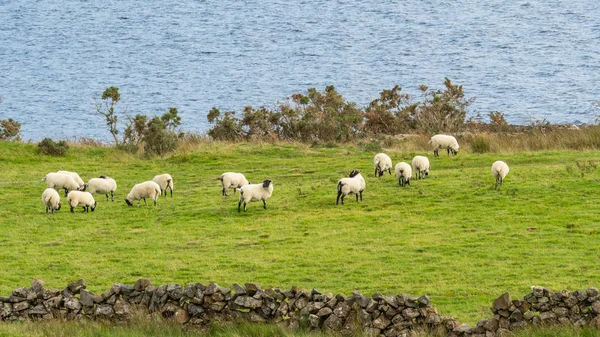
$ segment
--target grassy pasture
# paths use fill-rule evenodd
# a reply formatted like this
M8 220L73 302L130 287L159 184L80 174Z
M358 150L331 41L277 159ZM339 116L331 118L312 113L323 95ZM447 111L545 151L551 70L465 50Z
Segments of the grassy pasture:
M600 244L600 211L598 203L600 151L576 151L568 150L474 155L463 151L456 157L433 158L431 151L404 152L397 148L385 149L394 162L407 161L419 153L429 156L432 167L430 177L401 189L393 176L374 177L372 159L375 154L354 146L316 149L296 144L228 144L204 142L194 147L185 147L167 158L143 159L109 148L73 147L64 159L39 155L34 144L0 142L0 224L3 231L0 241L0 295L5 296L18 286L28 286L33 278L45 279L48 288L62 288L72 281L83 278L94 293L104 291L117 282L133 284L139 277L148 277L155 283L215 282L226 287L233 283L256 282L265 287L298 287L336 293L389 293L428 294L441 313L469 323L491 316L490 303L505 290L520 298L534 285L571 290L599 286ZM46 215L40 197L46 186L40 179L47 173L62 169L77 171L84 180L104 174L114 178L118 185L116 202L107 202L104 196L97 196L98 207L94 213L70 212L63 196L63 208L54 215ZM225 171L242 171L253 184L268 178L274 181L274 192L264 211L260 202L249 204L247 213L237 213L237 196L221 197L218 176ZM160 198L158 206L128 207L123 200L133 185L168 171L175 179L174 197ZM336 182L355 168L362 169L367 186L362 203L349 196L345 206L335 206ZM505 160L511 169L503 187L496 191L490 170L493 160Z

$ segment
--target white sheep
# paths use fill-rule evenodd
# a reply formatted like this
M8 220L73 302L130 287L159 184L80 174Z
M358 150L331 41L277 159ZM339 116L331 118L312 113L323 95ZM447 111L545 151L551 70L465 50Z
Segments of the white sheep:
M170 196L172 197L174 185L173 184L173 178L168 174L160 174L162 175L157 175L151 180L158 184L161 190L161 196L163 191L166 198L167 194L167 188L171 189L170 190Z
M230 172L225 172L216 180L220 180L222 185L222 195L227 197L226 190L228 188L233 187L234 194L236 193L236 189L249 184L248 180L246 179L244 175L240 173Z
M67 196L68 192L74 190L80 190L80 186L71 175L59 173L49 173L41 180L46 182L48 187L54 189L58 190L63 189L65 190L65 196Z
M417 179L421 179L426 177L429 174L430 166L428 158L424 156L415 156L412 161L412 169L415 173Z
M64 171L60 170L62 171L57 171L56 173L66 174L72 176L74 179L79 185L79 189L80 191L84 191L86 190L86 186L84 182L80 176L76 172Z
M497 187L502 184L504 179L509 172L509 168L507 164L503 161L497 161L492 164L492 166L491 171L496 180L496 187Z
M428 143L432 145L434 152L434 156L439 157L438 150L439 148L447 149L448 156L452 152L453 156L457 154L459 150L459 146L457 141L455 137L448 135L439 134L432 136Z
M56 210L60 210L61 206L60 197L57 191L51 188L48 188L43 192L42 197L43 205L44 203L46 210L46 214L50 209L52 214Z
M359 170L354 170L349 173L349 178L343 178L338 181L337 188L337 194L336 205L338 205L341 196L342 205L344 205L344 199L346 195L352 194L356 194L356 199L358 202L360 194L360 199L362 202L362 193L366 187L366 183Z
M87 192L77 191L72 191L68 193L67 198L71 213L74 213L74 208L78 206L82 206L85 212L89 212L90 207L93 213L95 209L97 204L93 197L91 193Z
M386 154L384 153L377 153L379 154L375 155L374 160L375 176L377 176L381 177L384 173L386 169L391 176L392 161L390 157Z
M248 203L261 200L263 201L264 209L267 209L266 204L266 200L272 195L273 189L273 185L271 180L264 180L262 184L248 184L240 187L240 193L238 205L238 212L240 212L241 205L243 201L244 207L244 212L246 212L246 207Z
M156 182L152 181L147 181L142 183L135 185L125 199L126 202L129 206L133 206L133 201L138 200L138 207L142 198L144 201L147 205L146 198L150 198L154 200L154 204L156 207L158 197L162 194L160 187Z
M406 185L410 185L410 180L412 176L412 169L410 165L404 162L400 162L396 164L395 169L395 175L398 179L399 185L403 187Z
M112 201L114 201L114 193L117 189L117 185L115 180L109 177L103 175L98 178L93 178L89 180L87 185L89 192L93 194L97 193L106 195L107 202L109 198L108 194L111 194Z

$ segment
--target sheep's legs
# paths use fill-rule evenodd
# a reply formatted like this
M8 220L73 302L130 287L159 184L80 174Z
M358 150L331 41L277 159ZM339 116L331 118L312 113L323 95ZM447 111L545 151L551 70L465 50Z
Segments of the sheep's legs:
M70 212L73 213L74 213L74 207L71 206L70 208Z
M360 197L360 201L364 200L362 198L362 191L359 191Z
M172 199L173 190L174 189L170 188L170 195ZM166 190L165 192L165 197L166 195Z
M106 199L108 202L109 198L108 193L104 194L106 195Z
M435 157L439 157L438 150L439 149L435 149L434 151L434 155Z
M239 200L238 205L238 212L240 212L242 202L243 201Z
M145 203L145 205L147 205L146 198L143 198L143 199Z
M248 211L247 210L247 202L244 201L244 212Z
M157 204L157 198L152 199L154 200L154 206L158 205Z
M388 172L391 176L391 168L388 168Z
M224 186L222 190L222 195L225 196L227 196L226 189Z
M114 201L114 193L115 192L111 191L111 200Z
M356 200L358 203L359 199L359 194L356 194Z
M264 208L265 209L267 209L266 204L266 200L263 200Z
M342 194L342 193L340 190L337 195L336 204L337 206L339 203L340 197Z
M68 189L66 188L64 188L65 193L65 197L67 197L68 193Z

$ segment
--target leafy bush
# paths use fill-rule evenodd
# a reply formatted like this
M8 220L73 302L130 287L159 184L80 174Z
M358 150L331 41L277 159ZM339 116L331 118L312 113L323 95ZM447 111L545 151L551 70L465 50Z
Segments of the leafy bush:
M19 141L21 140L21 131L20 133L21 124L11 118L7 120L0 120L0 140L4 140Z
M42 154L56 156L64 156L69 149L69 145L63 140L56 142L49 138L44 138L38 145L39 152Z
M506 132L510 130L510 128L506 120L505 119L504 114L497 111L495 112L490 112L489 116L490 120L490 130L494 132Z

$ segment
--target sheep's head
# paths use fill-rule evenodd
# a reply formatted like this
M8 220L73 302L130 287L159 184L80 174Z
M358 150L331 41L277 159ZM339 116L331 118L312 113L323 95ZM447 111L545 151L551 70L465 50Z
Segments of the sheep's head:
M133 204L126 198L124 199L128 206L133 206Z
M263 188L268 188L272 181L273 180L264 180L263 183Z
M86 191L87 185L88 184L84 184L82 188L78 189L81 191Z
M60 210L61 208L61 202L59 202L58 204L58 208L57 206L56 210Z
M97 205L97 201L95 201L93 205L91 207L92 213L94 211Z
M352 177L350 178L354 177L360 173L360 171L358 170L354 170L350 172L349 177Z
M99 178L106 179L107 177L103 175L99 176Z

